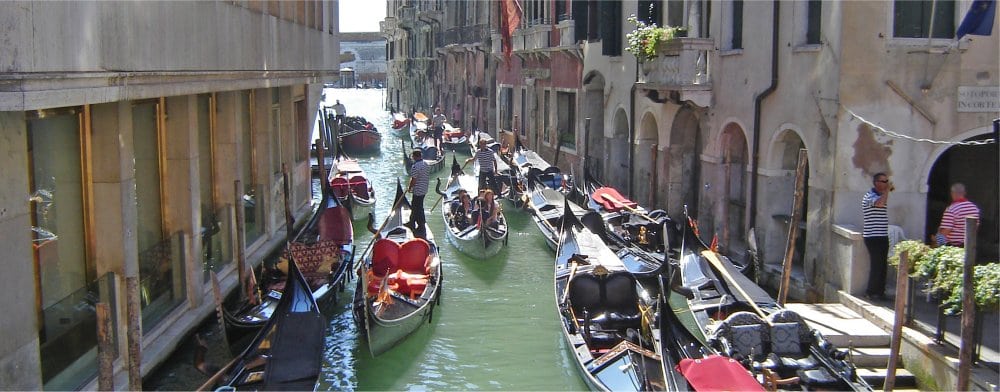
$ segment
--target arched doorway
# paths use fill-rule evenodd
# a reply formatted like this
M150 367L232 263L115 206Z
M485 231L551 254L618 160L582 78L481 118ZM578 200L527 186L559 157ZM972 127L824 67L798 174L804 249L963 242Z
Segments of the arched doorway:
M768 167L776 170L779 174L767 179L758 191L758 198L762 201L760 205L771 218L766 233L765 263L780 266L784 257L791 218L795 189L795 174L800 150L806 147L798 133L788 128L780 133L772 145ZM802 214L799 222L794 223L799 231L794 248L792 262L794 275L804 276L804 267L803 263L805 252L807 219L809 187L809 169L807 164L805 169L803 193Z
M652 113L647 112L643 115L635 141L634 149L633 194L628 196L639 203L648 205L649 201L649 197L653 194L653 186L652 182L654 178L653 167L654 166L652 148L657 142L658 136L656 120Z
M722 226L720 236L720 243L727 253L734 254L743 254L746 249L746 182L747 144L743 129L737 124L731 123L726 125L720 137L722 172L722 193L725 197L721 201L721 218Z
M608 175L604 179L606 183L624 192L628 186L628 176L630 172L628 156L629 152L629 120L625 110L620 108L615 112L614 119L614 133L612 139L608 141L608 158L605 164L605 172Z
M604 110L605 104L604 100L605 78L598 72L594 71L590 73L583 79L585 91L584 95L582 113L586 113L585 117L589 117L589 128L584 128L585 136L584 153L586 158L585 162L586 168L592 176L602 182L606 180L602 173L604 165ZM585 119L585 126L588 124Z
M994 143L987 145L957 145L950 147L936 159L929 173L927 182L928 188L924 239L928 239L931 234L937 232L944 211L950 203L950 186L959 181L965 185L968 199L980 208L980 224L977 233L977 245L976 249L977 261L994 260L998 258L998 210L998 174L997 169L998 145ZM984 140L993 137L987 133L967 140Z
M700 162L701 145L699 124L697 118L691 109L684 107L677 112L671 128L670 141L667 156L668 160L667 173L667 212L676 219L683 219L685 204L691 217L697 217L699 204L701 167Z

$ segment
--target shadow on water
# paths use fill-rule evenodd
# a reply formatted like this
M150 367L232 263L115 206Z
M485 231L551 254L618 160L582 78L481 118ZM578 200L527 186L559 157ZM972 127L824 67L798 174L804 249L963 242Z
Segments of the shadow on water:
M414 365L418 365L412 358L419 357L423 352L430 351L439 316L443 313L443 309L436 306L428 322L416 330L396 346L376 357L372 357L366 342L360 341L357 347L356 354L359 358L365 358L369 360L369 365L392 370L383 372L379 377L372 377L359 380L357 390L391 390L400 389L399 386Z
M509 251L505 246L498 254L486 259L480 259L469 257L463 257L459 259L465 267L469 271L477 278L481 281L491 286L501 277L504 269L508 262Z

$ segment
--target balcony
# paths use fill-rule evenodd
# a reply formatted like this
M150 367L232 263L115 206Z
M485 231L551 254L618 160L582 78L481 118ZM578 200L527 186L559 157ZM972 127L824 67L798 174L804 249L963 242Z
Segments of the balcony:
M547 49L551 47L550 39L552 30L552 25L537 25L518 30L514 32L513 41L513 51L534 51L542 49Z
M414 6L403 6L398 9L398 20L397 24L399 28L407 29L411 29L415 27L416 17L416 12Z
M390 35L394 33L398 28L398 20L394 17L387 17L380 23L381 31L382 35Z
M659 56L651 60L640 63L639 87L644 89L679 93L678 101L691 101L700 107L709 107L712 97L710 68L708 63L713 45L712 38L677 38L664 43L658 50Z
M486 42L488 36L487 25L483 24L475 25L452 28L444 32L444 46L453 45L472 45Z
M559 41L559 46L570 46L575 44L575 21L571 19L560 20L556 27L558 31Z

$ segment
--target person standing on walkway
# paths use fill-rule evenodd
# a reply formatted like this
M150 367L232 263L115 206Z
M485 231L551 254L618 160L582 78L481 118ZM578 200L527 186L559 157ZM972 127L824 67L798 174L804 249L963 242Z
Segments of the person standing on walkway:
M974 217L978 219L980 215L979 208L973 203L965 198L966 192L964 184L960 183L954 183L950 189L950 194L952 201L943 214L939 229L936 238L937 245L947 245L959 247L964 247L965 235L966 232L965 221L967 217Z
M873 188L863 196L862 202L863 222L863 239L870 256L870 269L868 285L864 296L871 299L885 299L885 294L887 259L889 247L887 202L892 186L886 174L881 172L873 175Z
M410 179L407 191L413 194L411 202L412 211L411 212L410 221L406 224L416 233L424 233L426 222L424 207L424 200L429 188L429 178L430 170L428 165L422 159L422 154L420 150L414 150L411 155L413 162L410 171Z
M346 115L346 107L338 100L337 99L335 105L333 105L333 109L337 120L343 120Z
M495 188L496 182L494 177L497 167L494 151L488 148L486 140L480 138L478 142L478 149L474 155L465 161L467 163L475 159L479 165L478 182L478 186L480 190L493 189L495 193L499 193Z

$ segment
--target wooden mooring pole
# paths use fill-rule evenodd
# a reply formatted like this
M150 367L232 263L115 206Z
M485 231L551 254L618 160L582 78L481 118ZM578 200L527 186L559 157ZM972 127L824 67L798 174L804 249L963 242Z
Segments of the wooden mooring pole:
M973 360L973 354L975 342L974 334L976 313L974 296L973 277L977 245L976 230L978 226L978 219L974 217L965 217L965 259L963 264L962 291L962 304L958 377L956 389L960 391L969 390L971 368Z
M899 363L902 329L906 321L906 316L907 302L909 298L909 281L908 272L909 268L908 253L904 252L900 254L899 261L897 268L897 275L895 299L895 317L891 337L889 359L887 371L883 387L884 391L889 392L894 389L896 373Z
M134 391L142 391L141 362L141 343L142 339L141 322L140 291L139 278L136 276L126 277L126 292L127 296L126 305L126 313L128 317L127 340L127 368L129 385L128 389Z
M114 344L111 332L111 322L110 311L107 303L101 302L96 304L98 355L98 391L112 391L114 388L113 378L114 374L113 364L114 358Z
M236 248L235 252L236 264L239 282L240 292L239 299L246 300L246 288L244 287L246 276L245 231L245 214L243 206L243 193L241 180L234 180L235 221L236 231Z
M781 283L779 287L778 304L783 307L787 300L795 246L798 234L798 224L801 219L802 213L802 206L804 197L805 173L807 162L807 149L799 149L798 161L796 169L794 199L791 217L789 223L789 228L785 254L783 262L783 269Z

